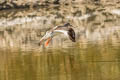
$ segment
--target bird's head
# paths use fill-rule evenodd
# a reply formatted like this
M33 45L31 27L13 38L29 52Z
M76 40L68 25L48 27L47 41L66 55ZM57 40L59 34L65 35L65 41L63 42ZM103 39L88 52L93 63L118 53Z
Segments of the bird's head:
M64 27L73 27L70 23L66 23L65 25L64 23Z

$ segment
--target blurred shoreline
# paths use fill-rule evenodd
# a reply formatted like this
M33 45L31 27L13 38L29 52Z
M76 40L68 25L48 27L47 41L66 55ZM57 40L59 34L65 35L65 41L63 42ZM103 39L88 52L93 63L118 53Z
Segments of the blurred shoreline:
M60 5L52 5L44 7L39 7L32 9L16 9L4 10L0 11L0 48L9 48L16 49L13 47L22 48L30 48L31 50L31 47L35 48L39 48L38 44L37 44L42 36L44 35L47 30L53 27L60 25L62 25L67 22L71 23L75 28L77 39L77 40L80 45L82 41L83 45L84 43L88 43L89 41L100 44L108 41L112 43L110 44L116 44L120 39L120 6L118 2L116 1L118 4L113 3L109 3L110 1L108 3L106 6L104 3L97 5L95 4L97 3L85 4L76 3L74 4L64 5L60 3ZM55 38L53 40L51 47L55 47L60 46L65 47L74 44L64 38L63 35ZM54 45L53 43L54 41Z
M112 6L116 5L120 3L120 0L0 0L0 10L4 10L8 9L6 10L13 9L19 9L24 8L22 9L27 8L33 8L45 6L47 7L53 5L60 5L58 6L69 5L78 4L82 5L85 4L89 5L90 4L99 5L103 4L101 5L107 5Z

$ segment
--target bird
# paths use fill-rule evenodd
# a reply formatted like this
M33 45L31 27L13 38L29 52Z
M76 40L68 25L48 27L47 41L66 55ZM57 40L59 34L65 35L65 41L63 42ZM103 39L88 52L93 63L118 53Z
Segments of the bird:
M72 29L73 26L69 23L65 23L64 25L60 26L53 27L53 28L46 32L44 36L40 39L39 45L41 45L45 40L45 46L49 46L48 45L52 39L53 37L57 35L57 33L62 33L69 39L73 42L76 42L75 36L75 32L73 28Z

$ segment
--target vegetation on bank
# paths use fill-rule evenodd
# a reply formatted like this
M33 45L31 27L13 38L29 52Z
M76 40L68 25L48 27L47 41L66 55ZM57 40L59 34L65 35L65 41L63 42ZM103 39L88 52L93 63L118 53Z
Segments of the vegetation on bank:
M119 16L120 12L119 7L120 9L120 5L118 0L105 2L101 2L105 0L78 0L82 2L81 3L69 4L67 3L72 3L76 1L66 0L54 0L50 2L46 1L43 0L43 2L40 0L36 3L34 3L34 6L32 3L26 4L24 4L31 0L26 0L26 2L22 3L23 1L21 0L21 3L15 7L14 6L5 8L7 7L2 8L1 6L1 9L20 8L30 7L31 4L33 7L41 5L45 5L45 6L41 8L42 7L32 9L10 10L6 10L0 11L0 40L1 48L6 47L20 47L24 48L24 46L28 45L29 47L36 46L37 46L37 42L39 42L40 38L44 35L48 28L63 24L68 21L77 28L75 29L77 36L78 40L83 41L83 42L88 40L88 39L92 41L99 41L100 43L103 41L108 39L113 42L117 42L120 38L119 34L120 34L119 30L120 30L119 26L120 18ZM62 40L54 39L54 44L58 44L58 40L60 44L61 43L64 42L64 38L62 37L61 36ZM96 3L88 4L87 1L96 1ZM55 6L51 4L57 4L61 6ZM86 1L86 3L84 5L82 1ZM2 0L0 2L1 3L3 3ZM58 3L54 3L57 1L58 1ZM4 6L6 3L5 1ZM16 0L18 1L20 0ZM114 41L113 39L114 37Z
M0 10L6 9L17 8L28 8L35 7L43 5L58 4L58 5L65 4L67 5L73 3L83 3L81 4L88 3L100 4L102 4L100 3L105 4L109 3L107 4L111 3L113 4L113 3L117 4L115 3L120 3L120 0L0 0Z

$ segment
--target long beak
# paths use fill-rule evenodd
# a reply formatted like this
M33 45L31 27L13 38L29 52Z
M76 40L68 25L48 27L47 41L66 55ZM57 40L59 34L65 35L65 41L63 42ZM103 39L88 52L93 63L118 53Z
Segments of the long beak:
M45 47L47 47L50 42L52 39L53 38L48 38L46 42L45 43Z

